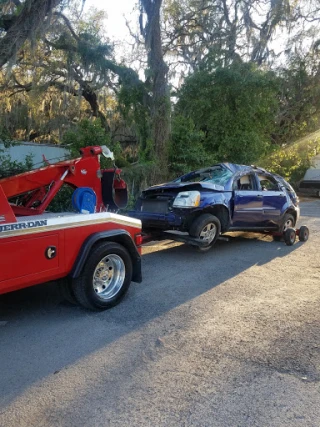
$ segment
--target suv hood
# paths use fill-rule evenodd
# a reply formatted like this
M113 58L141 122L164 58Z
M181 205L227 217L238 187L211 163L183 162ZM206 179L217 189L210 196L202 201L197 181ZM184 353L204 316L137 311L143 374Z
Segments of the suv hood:
M200 191L204 189L210 190L213 191L221 192L225 191L224 187L218 185L205 182L201 183L199 182L189 183L191 182L185 183L176 183L172 182L174 183L168 183L154 186L149 188L142 193L147 194L153 192L157 192L161 191L165 192L167 190L175 190L175 192L184 191L196 191L196 190Z

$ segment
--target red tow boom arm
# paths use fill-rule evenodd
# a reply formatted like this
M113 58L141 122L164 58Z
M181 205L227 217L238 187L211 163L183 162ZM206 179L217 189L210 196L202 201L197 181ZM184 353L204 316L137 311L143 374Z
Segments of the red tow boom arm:
M18 205L11 202L5 212L12 217L13 222L17 221L14 216L25 216L42 214L55 196L64 183L69 185L74 188L83 187L90 187L95 193L97 198L96 211L99 212L106 210L102 199L101 182L102 171L100 169L100 163L99 158L103 151L102 147L98 146L91 146L80 149L81 157L71 160L63 161L47 166L11 177L0 179L0 198L12 199L16 196L26 195L23 203ZM115 174L120 175L121 169L116 169Z

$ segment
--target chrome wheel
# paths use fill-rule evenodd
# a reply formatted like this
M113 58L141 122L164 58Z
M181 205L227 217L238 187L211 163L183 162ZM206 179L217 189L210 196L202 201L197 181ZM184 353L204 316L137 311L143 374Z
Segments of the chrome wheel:
M93 287L95 292L97 296L103 300L108 300L113 298L119 291L124 283L126 270L125 265L123 259L118 255L114 254L110 254L101 259L101 260L97 265L94 271L93 278Z
M86 308L93 310L99 310L108 309L118 304L124 297L129 288L133 272L133 264L131 256L125 247L119 243L108 241L99 241L91 251L84 264L81 271L72 281L72 288L77 302Z
M217 233L217 228L215 224L210 222L202 229L200 233L199 238L209 244L214 240Z

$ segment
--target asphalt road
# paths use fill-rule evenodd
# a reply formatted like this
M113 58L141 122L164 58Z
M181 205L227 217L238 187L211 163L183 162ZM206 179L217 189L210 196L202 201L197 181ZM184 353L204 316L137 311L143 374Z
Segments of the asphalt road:
M292 247L273 242L269 236L233 234L229 242L221 241L208 253L197 253L189 246L165 242L149 245L144 249L143 264L144 282L132 285L125 300L118 306L106 312L94 313L63 303L54 284L39 286L0 297L0 427L49 426L154 426L263 426L320 426L320 420L320 230L320 200L314 199L302 205L301 223L308 224L311 232L309 241L303 244L298 242Z

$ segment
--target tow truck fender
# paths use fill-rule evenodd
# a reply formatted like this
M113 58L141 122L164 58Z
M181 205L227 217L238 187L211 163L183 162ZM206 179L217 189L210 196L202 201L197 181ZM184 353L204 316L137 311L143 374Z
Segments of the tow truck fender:
M141 257L133 240L130 234L125 230L120 229L118 230L114 230L99 232L93 234L88 237L84 242L80 250L76 260L70 273L69 272L69 277L76 278L80 275L84 265L93 247L97 242L102 241L112 241L123 245L128 251L130 255L132 260L133 268L132 281L135 282L141 283L142 279L141 266Z

